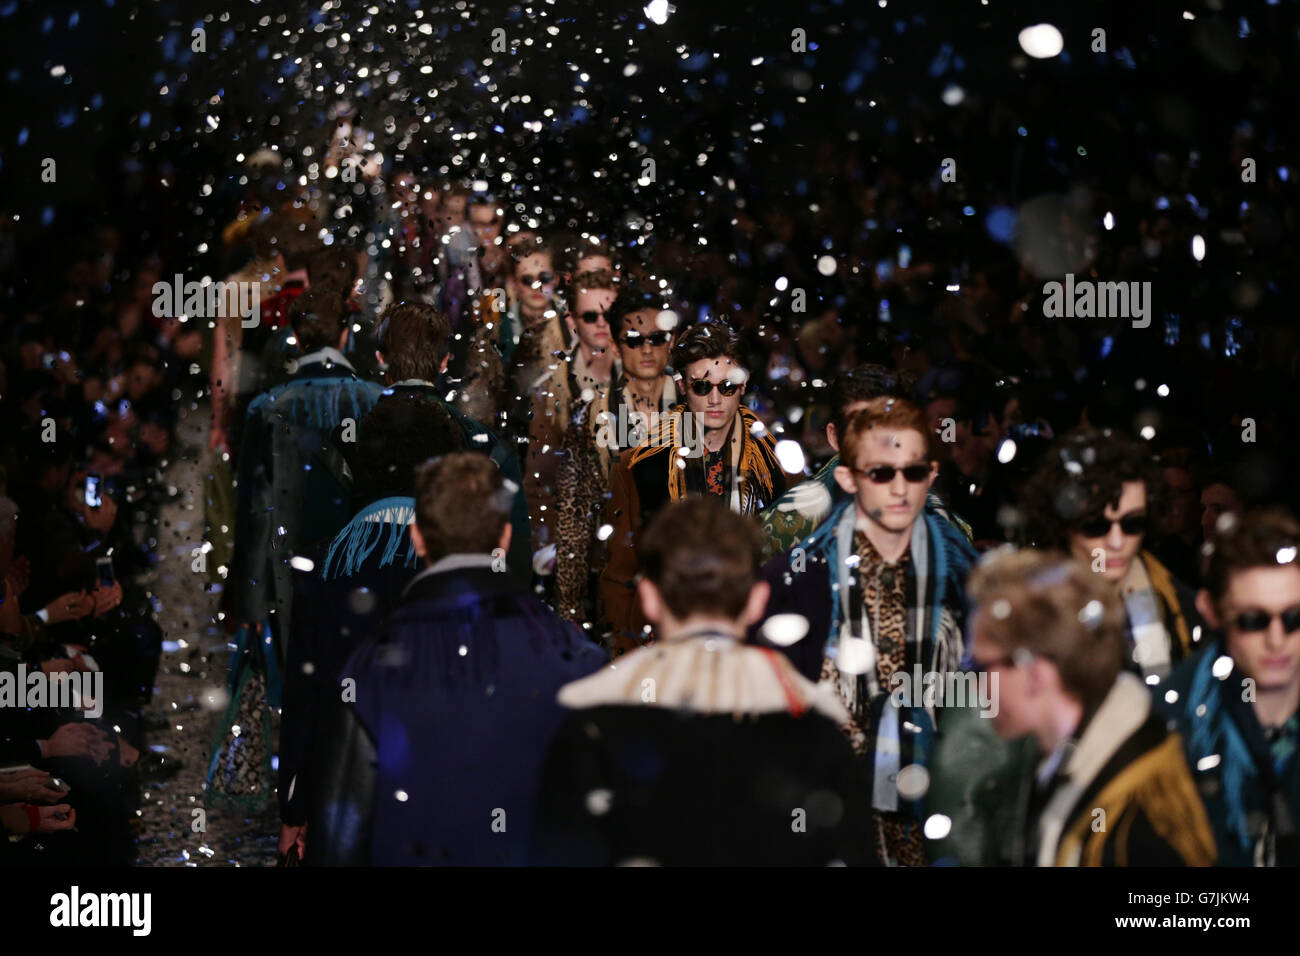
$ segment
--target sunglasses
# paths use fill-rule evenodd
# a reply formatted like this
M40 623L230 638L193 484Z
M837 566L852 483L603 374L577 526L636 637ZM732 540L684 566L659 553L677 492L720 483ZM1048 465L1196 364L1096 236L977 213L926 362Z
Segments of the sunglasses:
M606 317L606 311L586 310L577 315L585 324L594 324Z
M538 284L547 285L554 283L556 277L553 272L543 272L536 275L522 275L518 277L518 281L525 286L533 286Z
M1087 520L1078 526L1080 532L1083 536L1091 538L1098 538L1106 536L1115 524L1119 524L1123 534L1127 536L1140 536L1146 533L1148 525L1148 517L1146 513L1131 513L1117 520L1113 520L1100 516Z
M1275 617L1280 618L1283 626L1284 632L1289 635L1300 629L1300 606L1295 606L1276 614L1260 610L1249 610L1238 613L1232 620L1233 625L1237 631L1253 633L1267 630Z
M629 349L636 350L647 344L652 347L661 347L667 344L671 338L671 332L657 331L648 335L632 332L627 333L622 339L623 344Z
M718 383L712 383L705 379L697 379L690 383L690 389L696 396L703 397L708 396L716 388L722 397L729 397L737 393L744 385L730 380L725 380Z
M908 483L920 483L926 481L932 472L928 464L917 463L899 468L893 466L883 465L874 466L868 469L851 469L854 473L864 475L873 483L883 485L892 482L896 474L901 471L904 478Z

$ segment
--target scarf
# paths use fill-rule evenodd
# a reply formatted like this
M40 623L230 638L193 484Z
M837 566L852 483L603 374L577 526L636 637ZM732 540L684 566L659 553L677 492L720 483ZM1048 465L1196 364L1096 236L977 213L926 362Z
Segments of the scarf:
M741 405L732 424L727 443L724 447L724 459L730 467L730 485L729 506L739 514L753 514L773 499L777 474L782 474L771 437L756 416ZM692 461L704 458L700 435L683 421L688 408L683 404L660 416L647 441L633 450L629 465L634 467L656 454L662 454L670 501L684 500L689 494L686 472ZM676 450L688 447L688 455L682 455Z
M736 717L769 713L790 713L796 716L814 710L841 724L848 716L832 691L805 679L783 654L739 643L734 637L717 630L702 629L636 649L592 675L566 685L557 696L561 704L574 710L609 705L651 706L705 714L731 714Z
M1191 643L1186 622L1182 615L1171 575L1153 556L1143 551L1130 566L1120 587L1133 643L1133 658L1147 683L1164 679L1169 674L1174 660L1184 657Z
M1265 807L1277 795L1285 766L1294 756L1297 716L1293 714L1275 741L1269 742L1253 714L1246 712L1254 706L1240 698L1244 675L1233 665L1230 672L1220 677L1216 672L1227 652L1222 640L1207 648L1196 660L1195 669L1182 709L1190 726L1187 736L1189 755L1194 762L1211 755L1220 757L1217 767L1227 828L1243 853L1253 853L1259 865L1267 865L1269 839L1256 839L1250 819L1247 794L1259 794ZM1269 836L1294 834L1297 820L1272 820Z

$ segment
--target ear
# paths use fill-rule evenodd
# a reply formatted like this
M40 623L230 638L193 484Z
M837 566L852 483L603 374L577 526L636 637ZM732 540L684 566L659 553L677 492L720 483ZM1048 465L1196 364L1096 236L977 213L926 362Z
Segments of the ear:
M1221 623L1218 614L1208 590L1202 588L1196 593L1195 604L1197 610L1212 629L1221 630Z
M440 374L446 371L447 366L449 362L450 352L445 354L440 364L439 369Z
M383 367L387 365L387 364L381 351L376 349L374 353L375 358L379 366Z
M927 483L927 492L931 489L939 473L939 462L931 460L930 464L931 470Z
M762 620L769 600L771 588L769 583L765 580L759 580L752 586L743 611L740 624L747 629Z
M413 547L418 557L422 559L427 558L427 549L423 538L414 520L409 525L409 532Z
M350 324L345 324L340 336L337 347L339 351L343 351L347 343L350 332Z
M841 464L834 469L834 477L836 482L843 491L851 495L855 495L857 490L857 485L853 474L850 468Z
M564 318L565 323L571 334L576 334L577 330L577 324L571 312L566 311Z
M839 444L837 428L834 422L828 422L825 428L827 440L831 448L837 453L839 452Z
M498 546L504 554L509 552L513 534L513 528L510 522L506 521L498 540Z
M661 594L656 586L646 578L641 578L637 583L637 591L645 618L650 624L658 626L663 619L665 610Z

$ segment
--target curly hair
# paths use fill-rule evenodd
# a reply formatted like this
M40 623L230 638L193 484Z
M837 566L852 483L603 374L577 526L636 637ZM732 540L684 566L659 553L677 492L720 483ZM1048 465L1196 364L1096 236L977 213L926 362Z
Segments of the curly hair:
M1071 534L1089 518L1102 514L1107 506L1117 507L1124 483L1140 481L1145 485L1149 515L1158 510L1163 487L1155 458L1143 447L1115 430L1082 426L1065 434L1050 448L1036 471L1025 484L1022 501L1024 543L1039 547L1068 551Z

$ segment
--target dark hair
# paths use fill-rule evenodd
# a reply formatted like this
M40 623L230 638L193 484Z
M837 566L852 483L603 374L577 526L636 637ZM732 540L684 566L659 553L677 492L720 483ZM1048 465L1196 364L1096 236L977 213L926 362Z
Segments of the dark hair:
M556 251L553 245L539 237L519 243L510 249L511 265L511 277L516 274L521 263L524 259L534 255L545 255L551 258L552 269L558 268Z
M1142 446L1112 429L1098 429L1082 426L1061 437L1048 451L1042 463L1025 485L1023 493L1024 527L1029 543L1039 547L1069 550L1069 536L1083 522L1117 505L1125 483L1139 481L1145 485L1148 501L1148 514L1156 510L1157 498L1162 486L1153 456Z
M328 284L311 287L294 299L290 307L290 319L300 351L305 354L316 351L324 347L337 345L344 328L344 318L347 311L347 295L341 288Z
M1300 526L1290 512L1279 507L1250 511L1241 516L1225 516L1220 530L1214 542L1204 545L1201 562L1202 583L1217 606L1228 590L1232 575L1255 568L1295 565L1300 558Z
M680 620L697 613L720 613L729 618L739 617L758 577L763 541L761 533L752 521L731 511L711 498L692 498L666 506L654 519L643 536L641 548L643 574L660 592L669 611Z
M358 271L358 262L356 254L353 250L341 246L335 245L317 250L310 255L306 265L309 282L314 285L326 282L350 289L355 282Z
M377 329L378 343L385 360L390 380L401 381L412 379L434 381L438 376L442 360L448 349L452 331L448 319L432 306L416 302L408 303L404 302L389 306L382 316Z
M883 397L911 399L914 391L916 380L914 373L892 370L877 364L863 364L843 372L835 378L830 387L831 422L835 425L837 434L843 436L847 423L846 410L850 405Z
M463 553L492 553L497 546L503 527L507 524L516 488L507 485L495 464L484 454L466 451L445 455L423 465L417 473L415 482L416 524L425 542L428 562L432 563L450 554Z
M658 312L671 308L670 294L644 289L636 283L625 283L620 288L618 296L606 311L606 317L611 330L611 336L617 340L627 316L639 311L650 309Z
M670 364L676 373L684 375L687 367L698 360L727 357L738 366L746 368L747 364L741 339L731 327L719 320L711 320L687 328L679 337L671 355Z
M295 271L307 268L311 256L323 247L317 235L309 231L306 224L298 222L287 215L272 215L266 227L270 234L268 244L281 254L288 270Z
M431 458L465 450L464 435L447 410L439 404L408 395L395 395L382 398L359 424L356 448L354 496L359 506L388 496L414 496L416 469Z
M577 296L581 291L602 290L615 290L613 273L607 270L594 270L585 272L575 276L561 287L560 296L565 308L571 313L576 309ZM608 322L608 311L606 315Z

